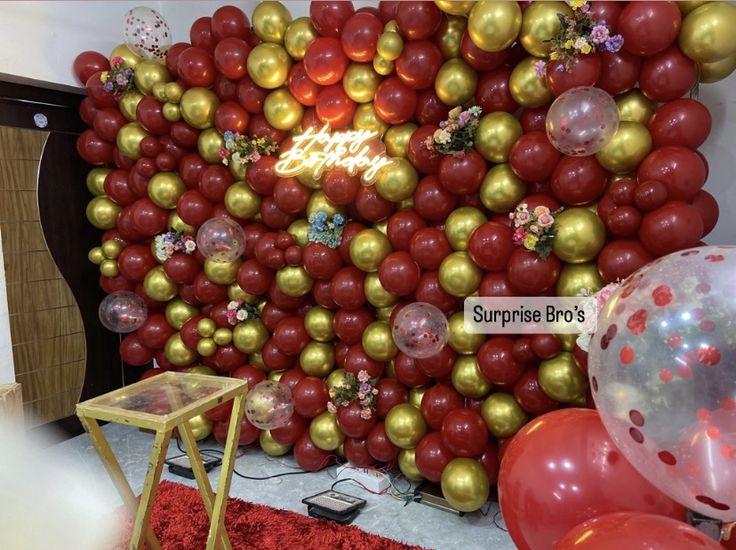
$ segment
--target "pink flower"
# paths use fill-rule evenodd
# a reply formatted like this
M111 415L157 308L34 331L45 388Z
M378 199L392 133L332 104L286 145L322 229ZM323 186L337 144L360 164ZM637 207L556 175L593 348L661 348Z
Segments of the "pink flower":
M357 395L357 397L360 401L361 400L365 399L365 394L363 392L359 392Z
M514 231L513 237L513 241L517 246L521 246L523 242L527 235L527 233L523 228L519 227Z
M540 232L540 228L539 226L535 224L531 224L528 228L531 233L535 235L538 235Z
M228 158L229 154L228 150L224 148L222 148L219 150L219 154L220 158Z
M122 65L124 62L123 58L119 56L114 56L111 60L111 64L115 66L116 65Z
M328 401L327 406L328 413L329 412L333 414L337 412L337 409L334 404L330 401Z
M371 403L370 398L365 398L360 401L360 405L363 407L369 407Z
M541 205L536 207L533 211L533 215L538 218L545 214L549 214L550 213L550 209L545 206Z
M594 295L598 304L599 308L603 307L620 286L620 284L616 283L609 283Z
M357 377L358 380L363 383L367 382L370 380L370 376L367 372L366 370L360 370Z
M537 222L541 228L547 228L552 226L554 222L554 217L549 213L545 213L538 217Z
M531 219L531 214L527 211L518 211L515 216L515 225L518 227L527 224Z
M369 408L365 408L361 410L360 414L361 418L365 420L369 420L372 416L372 412Z

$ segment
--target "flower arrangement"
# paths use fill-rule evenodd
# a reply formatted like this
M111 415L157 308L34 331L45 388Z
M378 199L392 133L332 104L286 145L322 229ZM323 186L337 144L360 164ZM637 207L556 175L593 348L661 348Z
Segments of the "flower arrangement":
M553 212L546 206L538 206L530 212L526 203L520 203L514 211L508 214L513 223L515 228L513 235L513 241L515 245L522 246L528 250L535 251L544 258L551 254L552 244L556 231L553 226L556 216L561 210Z
M278 151L278 145L269 137L264 137L252 138L229 130L224 132L225 147L221 148L219 152L223 164L227 166L232 162L239 164L248 164L256 162L264 155L269 155Z
M343 384L336 387L330 390L330 400L327 405L328 411L332 413L336 413L339 407L348 407L352 402L357 401L361 408L360 414L363 419L367 420L371 418L375 409L378 392L377 386L378 378L371 378L366 370L360 370L357 377L351 373L346 374Z
M585 314L585 322L576 324L580 333L575 342L583 351L588 352L591 339L597 328L597 319L599 314L605 305L620 286L621 282L614 282L607 285L597 292L592 293L590 289L582 289L578 294L579 297L588 297L583 306L583 310Z
M436 130L432 136L428 136L426 140L426 146L429 150L433 150L446 155L457 155L469 151L473 148L475 135L482 112L480 106L473 106L464 111L458 106L450 111L447 120L440 122L440 129Z
M326 212L320 211L310 215L309 220L310 226L307 237L309 241L323 244L331 248L335 248L339 246L346 221L345 217L338 213L329 218Z
M227 305L227 319L229 324L236 325L247 320L259 318L259 312L257 307L251 304L246 303L241 299L231 300Z
M577 0L572 0L570 4L573 10L573 16L568 16L558 12L561 28L557 36L550 40L553 48L549 56L550 60L560 60L564 62L566 69L570 70L579 55L586 55L597 51L618 52L623 45L624 39L620 34L612 35L611 29L604 21L600 22L593 19L590 15L590 5L587 1ZM544 76L547 64L543 61L537 61L535 65L535 71L538 76Z
M111 67L109 71L101 72L100 79L103 84L103 89L107 92L118 98L128 91L135 89L134 76L134 69L124 66L124 59L119 56L114 56L111 61Z
M157 235L154 239L155 256L159 261L163 262L170 258L176 252L182 252L188 254L192 254L196 249L196 241L193 237L175 229L171 228L168 232Z

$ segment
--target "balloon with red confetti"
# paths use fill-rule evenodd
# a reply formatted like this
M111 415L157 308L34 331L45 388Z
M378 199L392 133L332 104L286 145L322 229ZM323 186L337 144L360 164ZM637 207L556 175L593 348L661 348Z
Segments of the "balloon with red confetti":
M124 17L124 42L133 52L147 59L156 59L160 61L164 61L166 53L172 43L172 36L168 24L161 14L149 7L135 7L127 12Z
M398 348L407 355L414 358L427 358L438 354L448 341L448 323L444 313L436 307L428 303L422 302L414 302L402 308L400 312L396 315L391 327L393 338Z

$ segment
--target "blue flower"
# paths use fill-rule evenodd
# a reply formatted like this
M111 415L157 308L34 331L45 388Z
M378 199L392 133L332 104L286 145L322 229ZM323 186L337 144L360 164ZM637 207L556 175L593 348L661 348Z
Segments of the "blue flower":
M335 226L339 226L344 225L345 221L344 217L340 214L338 213L333 216L333 220L332 220L335 225Z
M322 222L326 221L327 217L327 215L324 211L320 211L316 214L315 219L317 221Z
M227 130L227 131L224 132L224 137L225 141L231 141L234 139L234 135L232 131Z

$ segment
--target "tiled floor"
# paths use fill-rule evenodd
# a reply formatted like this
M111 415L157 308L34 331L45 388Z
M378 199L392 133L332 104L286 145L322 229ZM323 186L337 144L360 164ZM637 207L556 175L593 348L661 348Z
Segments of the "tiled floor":
M372 495L350 483L341 483L340 490L366 499L368 503L354 523L365 531L382 535L393 539L434 549L499 550L513 549L514 545L506 533L494 525L493 518L498 509L496 503L492 504L486 516L476 513L460 517L416 503L407 504L386 495ZM328 489L334 480L336 466L317 473L289 476L263 481L245 480L234 475L230 495L242 499L304 514L307 508L300 501L305 497ZM109 424L103 428L135 492L141 492L152 436L122 425ZM51 456L81 462L89 475L99 479L106 489L110 510L122 504L86 435L82 435L49 448ZM290 456L272 459L256 448L247 450L236 462L236 471L256 478L296 469L296 464ZM165 470L162 478L192 486L196 482L172 475ZM168 457L181 454L172 440ZM214 486L219 469L215 469L210 475ZM208 440L199 446L211 448L216 446ZM500 514L496 514L496 521L503 526Z

